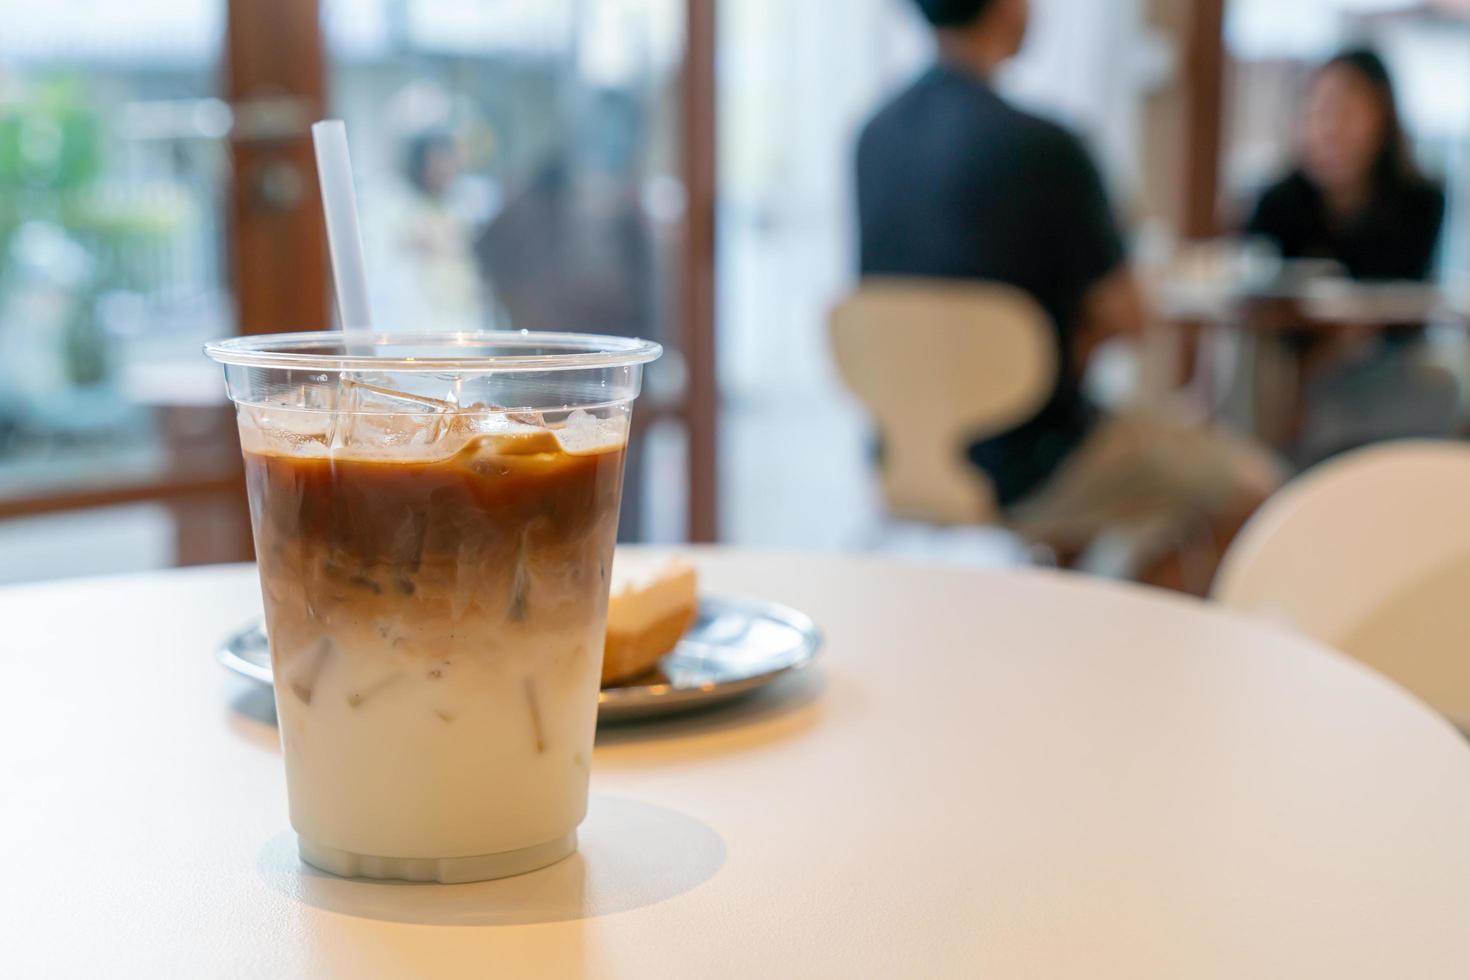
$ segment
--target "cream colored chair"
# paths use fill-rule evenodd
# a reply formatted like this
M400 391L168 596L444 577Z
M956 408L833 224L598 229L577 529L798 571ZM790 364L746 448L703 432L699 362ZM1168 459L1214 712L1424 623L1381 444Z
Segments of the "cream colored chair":
M830 323L832 348L841 377L875 417L883 438L882 492L893 516L939 524L973 524L993 521L998 513L990 481L966 459L966 448L976 440L1022 423L1043 405L1053 387L1058 358L1055 336L1044 311L1027 294L1006 285L939 280L869 279L833 310Z
M1470 732L1470 444L1444 441L1407 441L1376 445L1337 457L1297 478L1262 508L1228 549L1212 594L1223 605L1273 618L1333 646L1400 683L1462 728Z

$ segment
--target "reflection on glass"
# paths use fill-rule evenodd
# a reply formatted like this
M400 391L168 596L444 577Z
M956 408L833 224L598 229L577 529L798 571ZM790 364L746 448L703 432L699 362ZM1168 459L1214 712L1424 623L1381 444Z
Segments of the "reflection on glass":
M642 335L668 344L673 262L683 202L676 171L678 71L682 54L682 5L675 0L466 4L427 0L326 0L322 9L331 65L334 109L347 120L352 136L377 315L387 324L424 329L487 325Z
M395 329L525 328L642 336L665 344L666 357L650 374L638 418L682 397L682 370L672 323L684 197L678 174L678 100L684 29L682 0L553 0L467 4L452 0L322 0L333 112L348 122L375 319ZM668 520L644 520L661 498L648 491L646 475L669 473L670 465L641 448L629 459L622 530L625 539L664 533Z

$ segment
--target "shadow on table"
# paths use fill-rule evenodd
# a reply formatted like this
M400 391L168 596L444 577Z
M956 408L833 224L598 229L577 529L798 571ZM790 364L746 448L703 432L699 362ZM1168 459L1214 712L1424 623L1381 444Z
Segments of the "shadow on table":
M399 923L454 926L508 926L590 919L654 905L690 891L712 878L724 864L727 849L722 838L706 824L669 808L624 798L593 796L576 854L540 871L495 881L449 885L343 879L301 863L293 834L282 834L269 840L261 850L256 864L265 883L293 901L339 914Z
M278 752L280 746L273 692L271 688L257 683L239 681L236 685L239 689L228 698L229 709L228 724L231 730L249 743L272 752Z
M811 728L819 721L825 684L821 671L809 669L781 680L771 686L722 705L636 722L600 723L595 737L598 750L614 749L636 743L657 743L678 740L680 756L704 756L739 751L787 739ZM595 769L615 761L607 752L601 752L594 761Z

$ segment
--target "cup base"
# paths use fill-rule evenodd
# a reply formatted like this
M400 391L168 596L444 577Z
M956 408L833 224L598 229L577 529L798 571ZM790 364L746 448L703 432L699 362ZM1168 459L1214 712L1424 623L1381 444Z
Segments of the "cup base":
M576 830L564 836L532 847L492 854L447 858L400 858L366 855L321 845L298 835L299 856L306 864L339 876L378 879L393 879L419 882L464 883L502 878L522 874L551 865L570 855L577 847Z

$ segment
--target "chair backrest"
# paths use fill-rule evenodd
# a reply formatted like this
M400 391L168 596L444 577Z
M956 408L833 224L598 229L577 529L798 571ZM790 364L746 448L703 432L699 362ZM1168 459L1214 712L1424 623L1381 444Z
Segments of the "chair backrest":
M1335 458L1307 472L1270 500L1242 531L1225 556L1213 590L1215 599L1233 608L1267 615L1332 645L1399 682L1461 726L1470 730L1470 465L1470 444L1417 440L1376 445Z
M1025 421L1045 403L1054 385L1058 361L1055 336L1044 310L1028 295L1012 287L989 283L904 279L870 279L834 308L831 318L831 344L841 377L877 420L884 442L881 478L886 505L894 515L939 523L982 523L995 517L994 494L988 480L964 458L967 445Z

